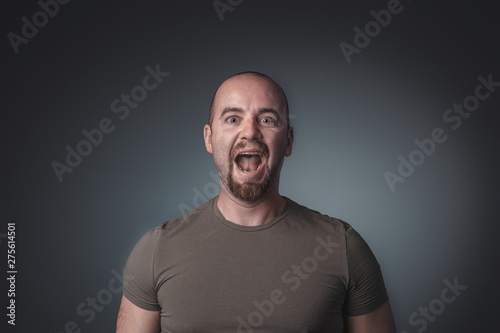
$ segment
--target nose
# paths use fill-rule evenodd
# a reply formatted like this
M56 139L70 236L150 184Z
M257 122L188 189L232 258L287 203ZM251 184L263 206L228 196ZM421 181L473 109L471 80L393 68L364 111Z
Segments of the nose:
M242 125L240 134L240 138L249 140L260 139L262 138L262 133L261 133L257 119L246 119Z

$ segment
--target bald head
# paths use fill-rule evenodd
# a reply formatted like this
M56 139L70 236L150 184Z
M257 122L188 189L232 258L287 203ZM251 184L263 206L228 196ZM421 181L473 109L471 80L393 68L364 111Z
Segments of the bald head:
M214 115L214 111L218 104L219 96L222 93L228 93L228 89L230 91L232 83L236 81L255 80L259 80L263 81L268 84L269 89L269 93L280 99L282 106L286 115L286 120L288 128L290 126L289 117L289 109L287 99L285 94L283 90L279 84L267 75L257 72L248 71L246 72L242 72L234 75L225 80L219 87L215 93L212 100L209 113L209 120L208 124L211 126L213 119Z

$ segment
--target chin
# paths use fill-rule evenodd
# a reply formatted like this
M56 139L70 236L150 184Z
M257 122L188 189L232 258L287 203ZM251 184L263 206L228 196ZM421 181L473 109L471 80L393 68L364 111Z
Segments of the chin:
M230 174L227 183L229 191L237 198L242 201L250 203L256 201L262 197L267 191L271 182L271 177L267 174L261 182L255 182L249 181L241 183L237 182L233 179L232 174Z

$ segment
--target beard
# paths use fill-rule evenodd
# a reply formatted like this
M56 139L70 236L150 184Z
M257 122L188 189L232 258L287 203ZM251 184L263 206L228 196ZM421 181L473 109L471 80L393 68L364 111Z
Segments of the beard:
M239 183L234 180L231 172L229 172L226 181L227 187L230 192L237 198L242 201L250 203L255 201L262 197L262 196L268 189L271 182L271 176L267 172L263 181L259 183L253 182L249 182Z

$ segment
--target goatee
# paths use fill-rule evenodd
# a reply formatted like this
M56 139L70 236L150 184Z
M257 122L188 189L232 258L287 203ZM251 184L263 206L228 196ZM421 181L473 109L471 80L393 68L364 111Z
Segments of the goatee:
M262 196L267 190L271 181L270 175L266 173L265 177L263 181L259 183L251 182L239 183L234 180L230 172L227 179L227 186L229 191L237 198L242 201L252 203L250 202L254 202Z

